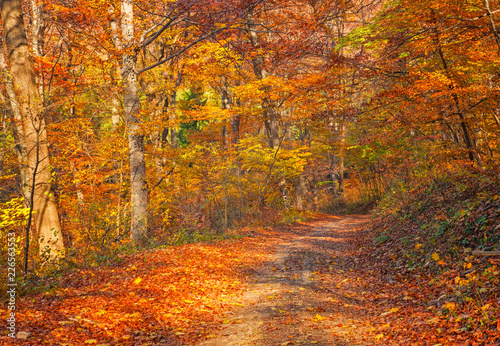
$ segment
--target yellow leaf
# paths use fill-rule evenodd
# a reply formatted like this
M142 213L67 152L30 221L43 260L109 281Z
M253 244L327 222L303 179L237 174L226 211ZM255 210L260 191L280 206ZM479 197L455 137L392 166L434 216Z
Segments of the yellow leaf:
M446 309L450 311L454 311L456 308L456 304L452 302L448 302L441 307L444 309Z
M313 319L313 321L318 322L316 321L321 321L326 319L328 319L318 314L317 313Z
M97 342L97 340L95 339L87 339L89 340L85 340L84 343L87 344L96 344Z
M384 335L385 334L381 333L375 336L376 341L377 340L381 340L384 336Z
M431 258L435 261L439 261L440 258L438 254L437 253L433 253L431 256Z
M418 243L420 244L416 244L415 246L415 250L416 248L417 250L421 248L422 246L422 244Z
M138 284L143 280L139 277L133 281L134 284Z

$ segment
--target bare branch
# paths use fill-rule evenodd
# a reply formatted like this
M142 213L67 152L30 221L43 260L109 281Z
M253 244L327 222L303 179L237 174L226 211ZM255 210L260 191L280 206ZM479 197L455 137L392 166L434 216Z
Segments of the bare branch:
M174 58L186 51L193 46L202 41L217 33L226 29L230 28L230 26L225 26L212 31L209 33L199 38L177 52L160 61L145 68L137 72L138 75L161 65Z
M141 47L145 47L147 46L156 40L165 30L173 25L172 23L178 19L180 17L176 16L172 17L174 18L170 18L171 14L174 12L175 8L168 13L168 14L160 23L154 26L148 30L144 32L141 38L140 45ZM160 26L162 27L152 34L153 35L148 36L149 34L159 27ZM166 20L169 19L168 21Z

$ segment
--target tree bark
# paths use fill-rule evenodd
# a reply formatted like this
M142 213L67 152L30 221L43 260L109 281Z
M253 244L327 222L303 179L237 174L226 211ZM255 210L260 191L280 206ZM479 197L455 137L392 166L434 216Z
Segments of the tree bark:
M498 52L500 55L500 35L498 31L498 29L494 20L493 15L491 9L489 0L483 0L484 4L486 8L487 14L490 20L490 22L494 37L497 44Z
M122 61L121 72L123 84L123 92L125 115L128 131L129 158L130 172L131 223L130 228L131 238L136 246L143 246L146 237L147 227L147 217L148 191L146 181L145 151L144 148L144 137L140 132L140 121L139 117L140 103L137 84L136 57L136 52L132 51L134 43L134 31L133 22L134 16L132 0L122 0L121 5L121 11L122 19L121 24L124 53Z
M32 17L31 33L32 39L32 50L35 57L43 57L43 36L44 26L42 14L43 12L43 5L37 0L30 0L31 13ZM43 74L39 74L38 76L35 76L38 87L39 92L41 99L43 105L44 102L44 87Z
M117 16L113 6L108 7L108 12L110 16L110 30L111 38L115 47L117 51L121 51L122 47L121 38L119 34L119 24ZM117 130L120 124L121 118L120 114L121 104L119 94L112 92L111 99L112 97L112 128L115 132ZM118 70L119 72L118 64L114 63L110 70L110 77L113 86L118 84L115 78Z
M345 168L344 164L345 152L345 140L346 134L345 117L342 117L341 123L340 126L340 152L338 158L339 158L338 167L338 184L339 193L342 197L345 193L345 187L344 176Z
M222 109L232 109L233 102L230 96L228 82L225 76L222 81L221 98L221 105ZM239 142L240 122L241 116L238 114L231 115L229 120L231 128L232 133L231 138L231 142L234 146ZM236 103L237 107L239 105L237 99Z
M460 126L463 132L464 140L466 146L469 159L473 163L475 162L474 151L474 145L470 137L468 128L466 122L466 116L460 105L458 95L453 84L449 82L448 87L452 93L452 97L456 111L456 112L460 119ZM443 69L447 77L448 77L451 82L453 79L449 69L448 64L445 58L440 38L438 31L434 28L434 39L439 57L441 61ZM436 18L435 20L436 24L437 22Z
M5 59L3 49L0 53L0 66L5 83L8 99L13 116L13 132L15 144L15 151L18 158L21 181L21 189L25 203L25 207L29 208L29 203L31 191L30 184L30 176L26 161L27 153L21 112L17 96L15 92L11 74L8 70L7 63ZM2 101L7 107L7 103L4 99L3 95L0 94Z
M173 89L170 95L169 100L169 119L172 124L169 130L170 132L170 143L173 148L178 148L177 130L175 125L176 117L175 110L176 112L176 104L177 90L180 85L182 81L182 75L179 71L177 79L173 85ZM170 75L172 83L174 79L174 74Z
M64 251L63 237L53 190L53 179L49 157L46 127L41 100L35 78L32 62L29 56L28 42L23 20L21 0L3 0L1 4L1 13L4 29L13 84L18 101L24 133L26 149L27 163L32 186L35 187L31 190L35 220L35 226L38 232L39 252L47 259L54 259L62 255Z
M264 123L265 128L268 139L269 146L273 149L278 148L280 140L279 131L279 123L278 116L274 102L270 101L268 97L264 97L262 104ZM252 65L255 75L261 80L268 77L269 73L265 67L265 59L263 55L258 55L252 59ZM254 48L259 48L261 44L256 32L257 26L254 22L253 14L249 13L247 15L249 39Z

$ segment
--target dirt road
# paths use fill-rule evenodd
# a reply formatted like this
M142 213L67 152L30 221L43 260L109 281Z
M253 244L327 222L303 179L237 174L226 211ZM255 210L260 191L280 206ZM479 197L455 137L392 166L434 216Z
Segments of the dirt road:
M368 221L368 216L356 216L336 217L330 216L297 227L281 244L272 261L257 273L254 283L250 285L244 296L242 308L228 315L218 336L203 343L204 346L255 345L373 345L373 337L368 341L367 336L371 327L367 321L368 308L363 300L363 288L356 284L361 280L355 275L359 265L355 256L357 251L354 240L357 230Z

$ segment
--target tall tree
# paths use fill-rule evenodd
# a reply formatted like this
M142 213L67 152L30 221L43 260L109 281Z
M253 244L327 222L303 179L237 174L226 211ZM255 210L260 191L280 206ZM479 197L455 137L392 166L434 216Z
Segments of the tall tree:
M134 34L134 15L133 0L122 0L121 5L121 24L124 54L122 59L121 74L123 82L123 96L125 112L125 118L128 131L129 158L131 190L130 189L131 207L131 237L135 244L139 245L144 242L147 229L148 190L146 180L146 171L144 141L144 137L139 128L140 118L139 120L140 102L138 92L136 64L137 54L134 50L136 48Z
M46 126L44 115L44 111L36 81L28 46L28 42L23 20L22 4L20 0L3 0L1 4L1 13L12 78L20 110L24 133L26 149L26 159L29 172L31 189L30 206L34 213L36 230L38 231L39 250L41 254L49 258L54 258L60 255L64 250L63 238L53 188L54 183L50 164Z

